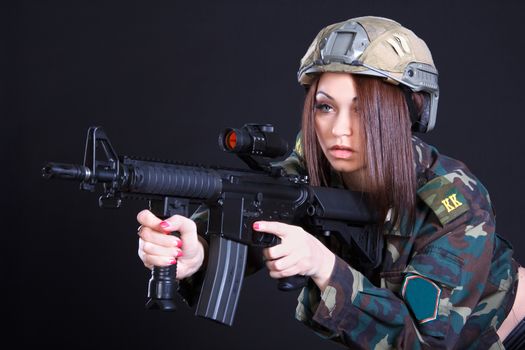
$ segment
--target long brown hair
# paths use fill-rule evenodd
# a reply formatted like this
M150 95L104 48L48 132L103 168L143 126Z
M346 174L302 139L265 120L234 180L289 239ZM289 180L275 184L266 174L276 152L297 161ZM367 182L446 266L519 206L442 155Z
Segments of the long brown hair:
M409 112L403 91L397 86L384 82L378 78L360 75L352 75L354 80L364 132L366 159L362 182L362 190L367 193L372 207L377 211L379 220L378 224L382 227L387 214L391 210L391 221L396 227L403 221L407 229L412 230L415 218L416 180L411 133L411 124ZM302 121L302 147L311 185L316 186L329 186L332 169L318 142L315 127L315 95L317 91L318 79L313 82L308 91L305 98Z

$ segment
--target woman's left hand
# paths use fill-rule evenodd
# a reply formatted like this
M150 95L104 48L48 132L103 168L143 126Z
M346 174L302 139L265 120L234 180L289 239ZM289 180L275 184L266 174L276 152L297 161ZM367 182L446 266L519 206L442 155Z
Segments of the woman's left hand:
M279 278L297 275L301 275L310 276L322 292L327 284L331 275L335 262L335 256L323 243L300 227L272 221L256 221L253 226L254 230L275 235L281 239L281 244L268 248L263 249L263 254L267 260L266 264L272 278Z

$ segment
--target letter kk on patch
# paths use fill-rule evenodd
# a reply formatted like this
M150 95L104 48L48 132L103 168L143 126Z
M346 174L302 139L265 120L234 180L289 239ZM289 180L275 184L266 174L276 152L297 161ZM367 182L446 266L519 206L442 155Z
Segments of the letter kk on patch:
M433 211L438 218L441 224L444 225L458 217L469 210L469 206L466 200L456 185L451 182L445 177L441 176L430 181L418 190L418 195Z

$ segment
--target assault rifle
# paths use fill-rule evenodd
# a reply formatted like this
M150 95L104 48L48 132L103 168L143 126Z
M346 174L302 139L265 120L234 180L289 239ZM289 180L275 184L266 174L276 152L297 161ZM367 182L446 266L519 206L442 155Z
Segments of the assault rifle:
M149 209L160 218L167 218L176 214L188 216L189 205L204 205L209 208L208 224L205 236L209 243L208 262L202 287L195 314L227 325L232 325L244 276L248 246L267 247L281 243L276 236L251 230L253 222L260 220L278 221L301 226L312 234L323 237L332 235L347 245L360 266L371 268L377 267L381 261L381 235L370 232L374 218L368 210L362 194L340 189L309 186L307 176L287 174L278 162L271 161L288 153L287 143L275 133L272 124L247 124L240 128L227 128L219 135L219 144L223 150L236 154L248 165L249 169L236 169L190 165L167 161L151 160L126 156L118 156L102 127L90 127L87 136L83 165L58 163L47 163L42 170L42 175L49 180L54 178L79 181L81 190L94 191L98 183L102 185L103 193L99 198L99 206L103 208L119 208L126 199L141 199L149 202ZM177 289L176 264L168 267L154 267L148 285L147 309L176 310L174 299ZM279 290L294 290L304 285L307 280L303 275L279 280L278 285Z

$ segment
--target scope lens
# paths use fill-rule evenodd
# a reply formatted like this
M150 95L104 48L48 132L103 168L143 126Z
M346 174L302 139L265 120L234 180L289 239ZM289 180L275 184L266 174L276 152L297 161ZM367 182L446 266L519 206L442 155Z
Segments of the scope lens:
M237 144L237 136L236 132L232 130L233 131L228 132L225 138L225 143L228 149L229 148L230 150L234 150Z

